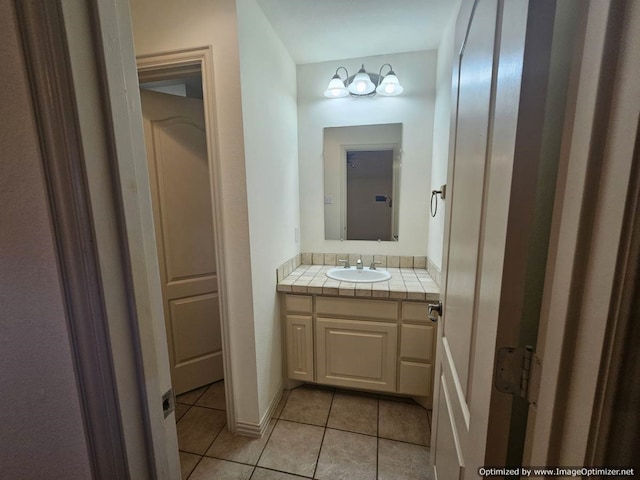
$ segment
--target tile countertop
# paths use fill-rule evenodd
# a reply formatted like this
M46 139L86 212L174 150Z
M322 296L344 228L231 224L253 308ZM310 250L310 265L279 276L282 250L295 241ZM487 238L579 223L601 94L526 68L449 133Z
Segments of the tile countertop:
M379 268L379 270L386 270L391 274L391 278L387 281L371 283L361 283L343 282L326 277L326 272L335 267L331 266L311 265L301 265L277 284L277 291L284 292L359 297L402 299L428 301L438 300L440 296L440 289L428 274L426 269L398 268Z

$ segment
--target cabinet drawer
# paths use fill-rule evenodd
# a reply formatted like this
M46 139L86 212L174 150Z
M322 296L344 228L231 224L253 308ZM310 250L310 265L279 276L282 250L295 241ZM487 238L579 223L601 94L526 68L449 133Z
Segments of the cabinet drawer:
M397 324L390 323L335 319L317 319L316 326L317 352L316 351L317 379L318 383L390 392L395 392L396 384L397 346Z
M402 320L407 321L425 323L432 323L428 318L428 303L416 302L402 302Z
M401 328L401 350L400 357L428 363L433 362L433 340L435 331L435 327L431 325L425 325L403 324Z
M307 313L311 314L313 310L312 296L304 295L297 295L285 294L285 310L288 312L294 312Z
M405 361L400 361L400 376L398 393L404 394L427 397L431 395L432 365Z
M287 366L288 378L309 381L313 381L313 343L312 320L312 316L286 315Z
M364 300L353 298L317 297L316 302L316 311L319 316L333 317L338 316L342 316L359 319L396 321L398 316L398 305L396 301L373 300Z

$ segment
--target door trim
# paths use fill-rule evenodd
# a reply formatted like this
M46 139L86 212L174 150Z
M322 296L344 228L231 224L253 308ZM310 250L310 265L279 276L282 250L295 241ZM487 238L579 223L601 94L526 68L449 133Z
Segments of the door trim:
M90 198L82 133L78 116L78 100L74 86L67 33L63 16L62 2L43 0L14 1L24 51L44 167L44 176L56 245L59 273L64 294L67 325L72 350L73 362L80 400L86 440L93 478L130 479L127 449L125 443L126 433L122 423L121 400L116 389L116 377L112 347L110 343L110 320L107 312ZM155 470L148 451L142 460L150 473ZM131 285L130 271L124 267L122 283ZM128 304L127 313L131 321L135 323L136 313L132 306ZM117 259L123 265L128 265L121 250Z
M227 424L230 431L236 433L237 425L234 405L232 372L230 350L231 341L230 336L225 265L222 213L221 178L215 114L214 77L214 60L211 46L136 56L139 81L149 81L174 77L178 74L195 73L199 71L202 78L202 87L208 162L210 174L210 184L213 215L220 313L223 364L226 400Z
M632 288L624 268L633 268L630 232L627 224L634 212L633 182L637 181L638 115L640 104L636 79L640 70L637 36L640 20L640 10L635 2L598 1L588 3L580 55L572 88L572 115L564 129L562 174L557 185L558 199L555 206L552 244L547 269L550 273L545 284L545 300L537 349L542 355L542 389L536 410L530 408L526 464L601 465L606 453L601 442L612 442L607 431L611 413L606 411L606 402L612 400L620 363L610 357L612 344L625 328L625 289ZM616 449L623 450L624 442L620 443L621 432L616 431ZM624 365L627 383L633 375L629 365ZM621 416L628 414L617 407ZM624 352L617 352L619 360Z

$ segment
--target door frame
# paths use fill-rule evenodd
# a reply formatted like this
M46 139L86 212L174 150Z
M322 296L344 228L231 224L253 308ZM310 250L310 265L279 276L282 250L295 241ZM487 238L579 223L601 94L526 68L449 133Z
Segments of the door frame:
M128 0L90 0L86 2L64 2L60 0L15 0L17 23L21 34L45 170L44 186L47 190L66 305L67 321L92 477L109 479L150 478L173 480L180 477L180 472L175 415L164 416L162 396L170 386L168 357L146 155L133 40ZM232 396L230 362L225 358L228 427L235 429L235 403ZM194 60L201 63L212 88L213 68L211 50L205 47ZM207 98L209 125L213 125L212 98ZM221 302L227 298L225 284L220 285Z
M236 428L230 348L229 321L224 257L224 239L222 233L222 212L220 206L222 202L221 192L222 190L216 125L215 121L214 66L212 48L208 46L153 54L142 55L136 57L139 82L169 79L187 73L199 73L202 80L202 88L208 163L210 175L209 180L213 215L215 256L216 260L223 362L226 403L227 424L230 431L235 432Z
M79 96L74 87L70 44L74 43L74 35L69 35L65 27L64 8L61 1L28 0L14 2L16 16L25 62L44 172L42 188L46 191L55 245L57 265L64 302L65 314L89 461L93 478L125 479L142 472L154 472L148 449L136 451L139 457L136 466L128 465L127 459L132 453L126 443L134 444L149 427L140 411L134 414L135 420L125 427L123 414L127 407L115 385L125 385L117 370L118 359L110 343L113 324L109 311L113 297L103 289L104 268L100 264L100 247L105 242L98 242L94 226L95 212L91 204L92 194L87 179L87 155L82 142L86 140L78 110ZM119 282L129 287L131 278L125 269L119 269L126 261L122 251L115 245L113 256ZM130 303L123 313L127 320L135 318L134 308ZM121 331L122 339L133 340L133 331ZM70 7L82 22L83 9ZM132 353L124 346L118 351L125 355ZM122 238L123 232L119 229L114 236ZM99 159L104 151L95 151ZM111 186L112 177L104 181ZM101 105L96 105L99 115Z
M92 0L85 2L65 2L61 0L15 0L16 18L25 54L25 66L30 85L45 172L43 187L48 193L71 346L92 477L116 479L142 478L177 479L180 473L175 417L163 413L164 378L169 376L164 326L159 330L162 305L150 200L144 151L141 113L127 0Z
M556 187L558 200L554 206L553 223L537 351L542 360L541 389L536 408L529 408L524 464L606 466L606 444L610 443L609 422L618 415L619 422L626 412L610 411L613 390L633 376L613 354L614 341L627 329L632 313L628 309L629 295L634 287L628 274L639 269L634 256L633 229L628 227L637 215L637 187L640 177L638 166L640 96L637 81L640 70L638 33L640 29L640 6L635 2L589 1L583 27L582 51L575 73L570 104L573 114L565 125L563 136L563 160ZM632 458L631 445L617 442L614 447Z

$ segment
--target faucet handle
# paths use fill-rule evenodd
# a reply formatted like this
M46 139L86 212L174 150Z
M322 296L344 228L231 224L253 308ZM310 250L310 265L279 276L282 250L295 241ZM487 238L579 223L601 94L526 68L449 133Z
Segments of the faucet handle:
M344 268L350 268L350 266L348 258L346 259L338 259L339 264L340 263L344 263Z
M376 265L379 265L383 262L377 261L372 261L369 268L371 269L369 270L376 270Z

